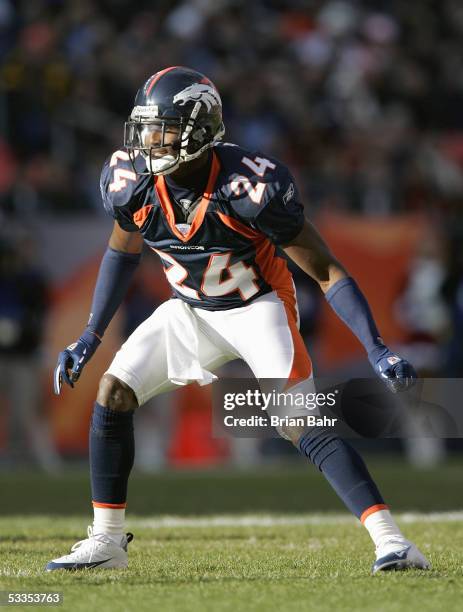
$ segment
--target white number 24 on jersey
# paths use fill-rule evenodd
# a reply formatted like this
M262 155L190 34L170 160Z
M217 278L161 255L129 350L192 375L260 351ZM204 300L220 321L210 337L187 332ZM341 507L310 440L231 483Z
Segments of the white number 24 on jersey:
M266 186L266 182L259 182L255 185L252 184L249 178L243 175L237 175L230 184L230 188L235 195L240 195L247 193L251 200L256 204L260 204ZM272 170L276 167L274 163L267 159L259 157L255 157L254 160L243 156L241 162L249 168L257 176L262 178L268 169Z
M208 297L220 297L238 291L243 300L248 300L260 290L256 282L257 276L253 268L239 261L230 265L231 253L211 255L201 283L201 292ZM183 284L188 275L187 270L169 254L154 249L164 262L171 265L164 270L168 281L175 290L189 298L200 300L199 292ZM225 271L229 277L222 280Z
M220 297L238 291L243 300L248 300L260 290L256 282L257 274L253 268L240 261L230 264L231 253L211 255L201 283L201 292L208 297ZM165 269L166 277L173 288L180 293L192 299L201 299L198 291L183 284L188 275L188 271L170 255L154 249L169 267ZM266 185L264 182L258 182L254 187L248 177L237 175L230 185L232 190L236 195L247 192L253 202L260 204ZM243 156L241 162L246 166L256 175L263 178L267 170L272 170L276 167L274 163L267 159L259 157L252 159ZM224 272L229 277L223 280Z

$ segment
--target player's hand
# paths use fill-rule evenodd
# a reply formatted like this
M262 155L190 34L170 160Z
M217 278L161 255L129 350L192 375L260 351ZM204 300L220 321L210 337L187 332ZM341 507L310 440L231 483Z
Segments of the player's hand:
M377 374L385 383L393 393L403 391L411 387L415 384L417 377L416 371L410 363L392 352L385 346L374 349L369 355L370 363Z
M71 387L74 388L74 383L78 380L85 365L90 359L101 342L101 341L96 335L89 331L85 331L83 335L74 343L70 345L63 351L59 354L57 364L54 373L54 391L56 395L60 394L63 381Z

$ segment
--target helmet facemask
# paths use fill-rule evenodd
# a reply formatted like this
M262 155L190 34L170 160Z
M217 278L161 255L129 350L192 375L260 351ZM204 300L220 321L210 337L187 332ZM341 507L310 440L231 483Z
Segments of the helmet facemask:
M133 110L129 119L124 125L124 145L127 149L133 166L137 174L148 175L165 175L174 172L181 163L190 161L198 157L224 135L223 122L215 134L208 124L208 117L201 114L201 102L196 102L189 116L165 116L159 117L157 106L136 106ZM140 154L145 160L147 172L141 172L134 164L135 158ZM158 154L164 149L164 154Z

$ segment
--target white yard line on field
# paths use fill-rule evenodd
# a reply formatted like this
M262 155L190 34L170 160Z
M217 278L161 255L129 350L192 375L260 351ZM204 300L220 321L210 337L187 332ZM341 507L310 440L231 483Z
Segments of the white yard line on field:
M190 517L164 516L152 518L129 519L127 524L143 528L159 528L180 527L184 528L213 527L261 527L284 526L337 524L359 524L355 518L346 514L324 514L291 515L247 514L245 515L215 515L203 517ZM397 520L404 523L413 523L456 522L463 521L463 511L456 511L452 512L430 513L399 513L394 515Z

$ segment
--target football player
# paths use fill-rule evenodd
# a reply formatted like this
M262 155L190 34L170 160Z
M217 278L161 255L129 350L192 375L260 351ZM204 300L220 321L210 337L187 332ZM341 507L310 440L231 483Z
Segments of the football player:
M59 394L63 382L73 387L101 342L106 329L123 298L138 263L144 242L160 256L174 296L162 305L125 341L101 380L90 425L90 458L94 521L87 538L73 546L71 553L48 563L46 570L127 567L127 546L133 535L124 533L127 484L134 457L133 417L135 409L156 395L188 382L210 383L214 378L213 372L225 362L240 358L247 362L257 379L282 379L290 384L312 378L312 364L299 331L295 289L282 251L318 283L329 304L362 343L373 369L394 393L412 385L416 376L412 366L389 350L381 338L361 289L332 254L304 213L293 177L282 163L259 152L251 152L233 144L220 142L224 133L221 98L214 84L206 76L185 67L169 67L151 76L139 90L124 132L124 146L105 161L101 176L101 193L105 209L116 220L97 278L89 321L80 338L60 354L55 372L55 392ZM414 567L424 569L430 567L425 557L400 531L358 452L324 427L280 427L280 434L291 441L324 475L350 511L365 525L377 549L373 571Z

